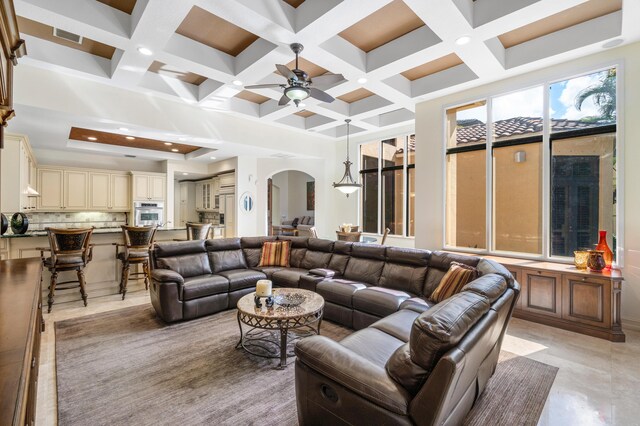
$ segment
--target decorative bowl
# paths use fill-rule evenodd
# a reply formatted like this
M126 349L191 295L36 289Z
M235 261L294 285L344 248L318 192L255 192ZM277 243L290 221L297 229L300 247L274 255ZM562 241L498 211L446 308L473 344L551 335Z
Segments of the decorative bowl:
M275 303L280 306L287 307L295 307L300 305L306 300L306 296L298 293L290 293L292 294L278 295L275 296Z
M27 230L29 225L29 221L27 216L23 213L15 213L11 219L11 228L14 234L24 234Z
M4 235L7 230L8 230L9 224L7 217L3 214L0 214L1 218L1 222L0 235Z

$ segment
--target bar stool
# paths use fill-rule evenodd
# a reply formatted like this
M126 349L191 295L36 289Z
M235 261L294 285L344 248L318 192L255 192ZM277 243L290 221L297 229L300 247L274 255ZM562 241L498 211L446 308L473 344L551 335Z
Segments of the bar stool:
M128 281L130 276L138 277L139 276L144 276L145 287L148 291L150 280L149 251L154 241L157 226L149 227L135 227L122 225L124 244L115 243L117 258L121 260L122 264L122 273L120 283L119 291L122 295L122 300L124 300L126 294ZM130 274L130 264L142 264L143 271ZM118 249L122 247L122 252Z
M43 267L48 269L51 274L48 297L48 314L52 309L56 290L65 290L79 288L85 307L87 306L87 301L86 284L84 274L84 269L92 258L92 247L90 244L93 228L85 229L66 229L46 228L50 248L40 248ZM75 270L77 274L77 281L73 281L57 282L58 272ZM51 256L45 258L44 253L49 251ZM75 284L77 285L63 286L67 284Z
M211 223L195 223L187 222L186 224L187 236L187 240L204 240L208 238L209 232L211 228Z

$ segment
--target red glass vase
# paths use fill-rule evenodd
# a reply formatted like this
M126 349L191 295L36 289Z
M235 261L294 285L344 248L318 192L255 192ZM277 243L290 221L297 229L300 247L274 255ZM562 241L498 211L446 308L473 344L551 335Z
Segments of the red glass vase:
M599 241L595 249L603 252L603 257L605 261L606 265L605 269L610 270L612 265L613 259L613 253L609 247L607 243L606 235L607 233L605 230L599 231Z

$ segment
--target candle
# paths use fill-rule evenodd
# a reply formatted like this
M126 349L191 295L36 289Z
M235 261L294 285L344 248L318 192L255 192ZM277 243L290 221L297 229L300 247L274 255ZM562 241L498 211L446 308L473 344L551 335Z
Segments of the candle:
M256 286L256 296L259 297L268 297L272 295L272 281L268 280L258 280Z

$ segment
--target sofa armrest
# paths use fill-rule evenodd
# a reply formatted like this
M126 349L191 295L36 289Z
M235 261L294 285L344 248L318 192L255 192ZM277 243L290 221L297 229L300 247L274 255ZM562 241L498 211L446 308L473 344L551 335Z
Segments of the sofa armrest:
M293 220L294 219L290 220L281 221L281 225L292 225L293 221Z
M184 285L184 278L178 273L172 270L166 269L154 269L151 273L151 279L161 283L176 283L180 285Z
M410 397L407 391L390 377L383 366L379 366L336 342L323 336L312 336L299 341L294 348L298 360L310 368L377 405L398 414L406 414L410 401Z
M309 271L310 274L326 278L332 278L336 276L337 272L333 270L324 268L314 268Z

